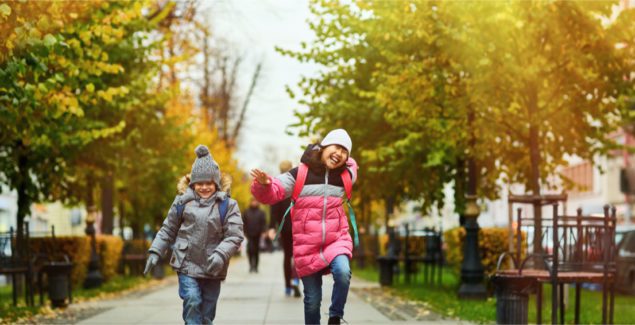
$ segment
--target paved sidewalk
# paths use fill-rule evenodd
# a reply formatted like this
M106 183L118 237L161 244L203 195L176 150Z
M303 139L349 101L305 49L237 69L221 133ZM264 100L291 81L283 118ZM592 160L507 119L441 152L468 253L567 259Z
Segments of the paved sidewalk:
M282 270L282 252L261 254L260 272L256 274L248 273L247 259L243 257L233 259L228 275L227 281L222 284L215 324L302 324L304 320L302 298L285 297ZM172 284L143 296L130 296L122 299L87 303L95 306L87 306L98 310L99 314L84 320L79 324L182 324L182 302L178 295L178 285L172 280ZM378 287L379 285L353 278L352 289L347 301L344 319L351 324L383 324L396 322L402 324L414 322L414 318L406 319L389 318L373 307L368 297L364 299L354 293ZM326 323L333 278L325 277L323 289L322 316L322 323ZM425 319L431 324L441 322L456 323L455 321L442 321L439 316Z

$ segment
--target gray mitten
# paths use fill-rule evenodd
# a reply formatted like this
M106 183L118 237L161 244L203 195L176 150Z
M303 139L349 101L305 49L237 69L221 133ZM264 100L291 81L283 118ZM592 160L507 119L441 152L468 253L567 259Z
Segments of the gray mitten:
M147 259L147 260L144 272L142 273L145 275L157 265L159 260L159 256L158 255L154 253L150 253Z
M223 269L224 267L225 262L223 258L220 254L215 252L208 259L207 272L211 274L213 276L218 276Z

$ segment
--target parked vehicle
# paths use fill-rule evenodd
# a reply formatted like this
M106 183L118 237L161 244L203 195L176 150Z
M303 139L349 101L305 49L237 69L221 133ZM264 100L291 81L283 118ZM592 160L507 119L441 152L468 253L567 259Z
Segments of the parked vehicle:
M617 270L616 289L623 292L631 294L635 294L635 230L625 231L621 236L621 239L617 247L617 253L616 264Z

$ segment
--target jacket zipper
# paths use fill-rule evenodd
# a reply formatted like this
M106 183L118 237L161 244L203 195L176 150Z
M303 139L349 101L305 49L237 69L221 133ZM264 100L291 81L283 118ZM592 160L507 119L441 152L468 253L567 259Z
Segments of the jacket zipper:
M328 265L329 264L324 255L323 252L326 236L326 226L325 221L326 217L327 201L327 196L328 182L329 170L327 169L325 174L324 195L324 203L322 217L322 240L320 248L320 256L323 261Z

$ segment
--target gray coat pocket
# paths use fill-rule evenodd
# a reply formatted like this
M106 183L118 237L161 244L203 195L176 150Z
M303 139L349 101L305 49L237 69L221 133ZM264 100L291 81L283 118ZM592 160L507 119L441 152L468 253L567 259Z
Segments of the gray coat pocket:
M175 244L173 253L170 261L170 265L176 269L179 269L182 265L184 261L187 254L187 249L189 244L188 241L184 240L178 240Z

